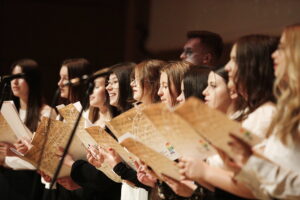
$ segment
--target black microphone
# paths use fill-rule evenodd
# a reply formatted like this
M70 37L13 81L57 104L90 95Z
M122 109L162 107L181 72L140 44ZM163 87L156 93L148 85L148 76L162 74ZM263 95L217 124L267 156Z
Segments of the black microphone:
M100 70L90 75L82 75L84 76L74 78L69 80L70 81L65 81L63 85L66 86L76 86L82 84L87 84L91 82L100 77L109 75L111 72L110 68L105 68Z
M2 82L7 81L8 82L14 79L23 78L25 78L25 73L17 73L19 74L7 75L1 77L1 82L4 81Z

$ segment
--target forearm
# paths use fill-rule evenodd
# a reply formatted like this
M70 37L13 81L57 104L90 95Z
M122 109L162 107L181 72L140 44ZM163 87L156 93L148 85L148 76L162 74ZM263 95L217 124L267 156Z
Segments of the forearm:
M71 172L71 178L79 185L83 187L87 187L92 188L98 191L104 191L110 188L112 185L117 184L109 178L102 172L87 162L82 160L78 160L73 164Z
M255 156L251 156L251 157L241 171L237 176L240 181L244 181L254 192L258 198L264 198L293 199L300 199L300 174L286 169L284 169L277 165L261 158Z
M201 179L197 180L198 184L206 183L210 184L215 187L219 188L235 195L245 198L254 198L253 194L252 193L243 183L237 181L232 177L234 177L234 173L220 168L207 165L206 166L203 170L205 170L205 176Z
M134 170L126 166L124 163L120 162L120 163L116 165L113 169L114 172L118 175L124 180L130 181L132 183L137 187L143 188L148 191L151 189L151 188L141 183L137 178L137 172Z

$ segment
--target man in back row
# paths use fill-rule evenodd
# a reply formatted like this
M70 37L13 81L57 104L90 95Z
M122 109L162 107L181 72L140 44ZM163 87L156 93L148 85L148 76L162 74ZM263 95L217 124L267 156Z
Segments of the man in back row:
M184 46L182 54L180 56L181 59L192 63L196 65L202 65L212 67L212 68L218 66L221 55L222 57L223 45L223 41L221 37L221 36L216 33L211 32L207 31L189 31L187 34L187 39L188 39Z

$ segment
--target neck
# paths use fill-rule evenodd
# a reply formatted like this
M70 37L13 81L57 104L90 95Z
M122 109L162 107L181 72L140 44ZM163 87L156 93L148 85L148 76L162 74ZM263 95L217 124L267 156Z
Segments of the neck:
M146 97L142 98L141 102L145 105L148 105L153 103L151 97L152 96L144 96Z
M20 109L26 110L27 108L27 101L28 103L27 98L21 98L19 99L20 101Z
M225 112L227 116L231 116L232 114L236 112L235 105L234 101L232 101L228 107L226 112Z
M102 115L106 115L108 111L108 108L106 106L102 106L100 107L99 108L99 115L101 116Z
M110 120L111 118L111 112L110 114L109 110L107 106L103 106L99 107L99 123L103 123Z

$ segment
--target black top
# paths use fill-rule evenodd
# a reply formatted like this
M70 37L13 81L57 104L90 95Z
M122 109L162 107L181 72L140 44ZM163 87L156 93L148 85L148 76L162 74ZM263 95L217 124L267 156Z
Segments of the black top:
M83 199L92 200L96 199L107 200L120 200L121 192L121 184L113 181L104 174L104 173L97 169L92 165L87 162L82 160L78 160L72 165L71 174L71 178L79 185L83 188Z
M135 185L137 187L142 188L148 191L152 190L151 189L151 187L145 185L140 182L137 178L137 172L131 168L129 167L125 164L121 162L117 164L113 169L114 172L121 177L121 179L129 181Z

